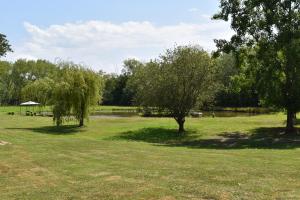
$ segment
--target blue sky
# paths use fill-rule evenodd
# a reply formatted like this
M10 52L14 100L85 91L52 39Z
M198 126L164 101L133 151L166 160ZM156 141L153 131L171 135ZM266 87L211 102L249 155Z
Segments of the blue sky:
M120 71L124 59L132 57L145 61L156 56L167 48L171 48L176 44L180 45L187 44L198 44L209 50L214 50L214 45L212 41L215 37L229 37L231 32L228 23L211 21L210 17L218 10L218 0L111 0L54 0L48 1L28 0L24 1L16 0L1 0L2 10L0 14L1 33L6 34L15 52L8 55L6 59L13 60L20 58L34 59L65 60L70 60L84 64L97 70L101 69L108 72L116 72Z

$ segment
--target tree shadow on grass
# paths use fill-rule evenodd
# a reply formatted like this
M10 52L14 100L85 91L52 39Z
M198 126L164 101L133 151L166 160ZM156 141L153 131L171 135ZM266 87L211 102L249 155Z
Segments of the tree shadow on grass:
M188 138L190 139L194 138L194 134L197 132L188 131L185 135L179 134L177 130L168 129L160 128L144 128L134 131L130 131L119 134L121 135L114 136L110 139L122 140L139 141L151 143L164 144L176 144L185 140Z
M183 147L205 149L287 149L300 148L300 135L288 136L284 135L284 128L258 128L253 130L249 133L233 132L225 132L218 134L212 138L201 138L201 136L194 131L190 131L183 135L179 135L176 130L172 130L160 128L147 128L134 131L125 132L112 138L117 139L135 141L139 141L151 143L158 145L172 147Z
M79 127L75 125L65 125L63 126L58 127L56 126L47 126L31 128L7 128L5 129L12 130L22 130L31 131L37 133L45 134L58 135L70 135L78 133L83 131L82 128Z

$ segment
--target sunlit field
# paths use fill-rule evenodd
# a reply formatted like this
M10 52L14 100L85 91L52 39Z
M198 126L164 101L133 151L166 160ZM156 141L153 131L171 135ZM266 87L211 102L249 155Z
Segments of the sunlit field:
M300 199L300 156L300 137L285 137L281 135L285 118L283 114L262 115L250 117L188 119L186 125L188 132L184 137L176 133L177 125L173 119L163 118L152 118L130 117L125 118L91 117L84 128L76 128L76 122L71 122L60 128L55 127L51 117L8 115L3 111L0 115L0 139L3 143L0 147L0 189L1 199L168 199Z
M32 110L37 111L50 111L52 110L51 106L34 106L34 108L31 106L25 107L27 106L0 106L0 114L1 112L3 113L14 112L15 114L19 114L21 109L21 112L23 112L27 110L32 111ZM91 106L90 110L93 112L94 111L106 111L123 110L133 110L137 109L137 107L129 106L104 106L101 105L97 106Z

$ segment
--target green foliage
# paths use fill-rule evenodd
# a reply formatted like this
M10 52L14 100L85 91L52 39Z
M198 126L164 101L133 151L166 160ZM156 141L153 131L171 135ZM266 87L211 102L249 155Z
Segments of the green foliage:
M39 79L28 84L23 88L22 89L22 100L25 101L35 101L39 103L44 106L49 105L51 101L52 94L52 90L54 86L54 81L51 79L47 77L45 77L47 78Z
M133 99L136 92L134 88L130 86L130 80L136 69L143 65L144 64L135 59L128 59L124 61L122 72L120 75L112 74L108 74L104 76L105 78L105 87L103 97L103 104L106 105L118 105L129 106L133 104Z
M13 87L11 77L12 64L8 62L2 61L0 61L0 103L1 105L6 104L11 98L12 100L12 93Z
M3 56L5 56L7 52L12 52L11 46L6 38L6 36L5 35L0 33L0 57Z
M215 59L215 63L217 71L217 78L220 82L220 88L216 95L216 106L229 107L255 107L259 106L259 99L257 91L255 79L251 75L251 71L249 69L248 65L237 65L238 58L233 54L220 54L220 56Z
M208 53L198 47L192 46L181 46L174 49L167 50L165 54L160 56L160 59L148 63L144 66L139 67L134 75L133 83L137 90L136 100L141 106L148 107L157 107L170 113L178 123L180 132L184 131L185 116L189 114L190 110L198 105L211 98L215 88L215 81L214 76L215 72L212 61Z
M0 96L1 104L19 104L21 100L26 101L36 101L45 106L49 105L53 106L54 122L55 120L57 125L61 125L65 119L69 119L73 117L78 121L82 127L84 120L88 118L89 108L91 105L95 105L101 102L103 84L103 75L94 72L81 66L70 63L62 63L55 65L45 60L29 61L20 59L14 63L0 62Z
M300 111L300 79L299 51L300 29L299 0L287 0L283 1L275 0L243 0L221 0L221 11L213 17L216 19L221 19L227 21L230 19L232 28L236 34L232 37L230 41L220 40L215 40L220 51L228 52L233 51L242 56L243 60L239 60L239 64L243 64L248 63L253 76L258 84L259 91L265 102L279 108L285 108L287 111L287 132L293 132L294 120L294 116L296 112Z
M59 127L63 121L64 117L69 117L73 116L79 121L79 125L82 126L84 125L84 119L88 119L89 108L91 105L95 105L100 102L100 93L102 85L102 78L96 73L88 69L84 69L82 66L71 63L60 63L60 69L59 76L55 81L56 83L53 90L52 98L53 108L54 120Z
M1 62L0 65L1 70L0 71L1 82L0 86L1 96L1 104L19 104L21 101L22 92L22 88L31 83L37 80L47 77L51 78L55 77L58 69L55 65L45 60L29 61L21 59L14 62L16 63Z
M60 81L55 84L55 85L52 92L52 97L51 99L53 107L53 119L58 127L59 126L64 122L64 119L70 117L72 113L71 114L72 104L72 100L70 94L70 90L71 90L70 86L67 82L63 81Z
M117 105L116 100L115 94L117 82L118 76L114 74L105 74L104 76L105 84L103 94L103 104L106 105Z
M123 69L122 70L122 74L127 75L125 76L129 76L133 75L137 68L141 67L144 64L139 61L135 59L128 59L124 61Z

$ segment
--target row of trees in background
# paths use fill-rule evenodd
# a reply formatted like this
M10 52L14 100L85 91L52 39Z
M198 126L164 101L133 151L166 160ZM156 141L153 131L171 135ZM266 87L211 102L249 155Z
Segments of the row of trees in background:
M135 70L136 69L144 65L146 63L143 63L135 59L129 59L124 61L123 66L123 70L122 68L121 74L104 74L105 84L105 86L103 94L103 105L111 105L126 106L130 106L135 105L134 99L135 93L135 91L131 88L129 86L130 79L131 79Z
M206 109L211 109L211 106L224 107L258 107L262 105L254 82L247 78L247 71L243 67L237 68L235 55L231 54L223 54L216 58L212 58L212 61L216 68L218 74L216 77L219 86L212 103L203 105ZM136 91L130 86L130 81L136 69L147 64L134 59L129 59L124 61L122 72L119 74L104 74L105 84L103 95L103 105L110 105L129 106L136 105L135 98Z
M75 117L79 122L80 127L84 124L84 119L88 117L89 106L95 104L100 104L103 98L103 104L110 105L139 105L145 107L156 107L174 117L180 126L180 131L183 132L185 117L192 108L200 109L205 105L211 105L214 101L215 93L226 102L227 96L232 95L235 101L240 94L239 83L234 87L236 83L235 78L240 75L239 70L235 68L235 59L231 54L226 54L214 60L207 52L196 46L183 46L168 51L157 59L147 63L143 63L134 59L125 60L122 71L120 75L97 73L93 71L72 63L60 63L54 64L44 60L33 61L20 59L13 63L4 61L0 61L0 99L1 105L17 105L23 101L31 100L36 101L44 105L51 105L53 108L54 119L57 125L61 125L66 118ZM236 90L236 96L231 92Z
M100 74L79 65L69 62L63 62L56 64L43 60L31 61L20 59L13 63L4 61L0 61L0 101L1 105L17 105L22 101L32 100L38 102L44 106L51 105L53 113L53 119L58 127L67 119L75 117L81 127L84 125L84 119L88 119L89 110L89 106L101 103L102 92L104 87L103 76ZM4 56L7 52L12 51L10 46L4 35L0 34L0 56Z
M53 77L58 76L59 70L57 66L47 61L42 60L34 61L20 60L15 61L17 62L12 63L4 61L0 61L0 101L1 105L18 105L22 100L22 89L32 82L48 77L52 78Z
M243 67L237 68L235 58L232 54L224 54L212 61L218 70L218 76L216 77L220 87L214 99L214 105L222 107L255 107L259 106L259 100L257 91L254 82L247 78L248 77L247 72ZM60 72L56 64L44 60L30 61L21 59L13 63L4 61L0 61L0 101L1 105L17 105L27 98L22 97L22 89L32 82L40 79L57 77ZM105 82L103 93L103 105L119 105L128 106L135 105L134 97L136 92L133 88L129 87L129 83L135 70L136 69L147 64L133 59L125 60L121 74L109 74L99 73L99 76L102 76ZM35 85L46 85L47 79L41 83L38 81ZM45 100L39 101L44 104ZM45 94L41 89L41 94Z

